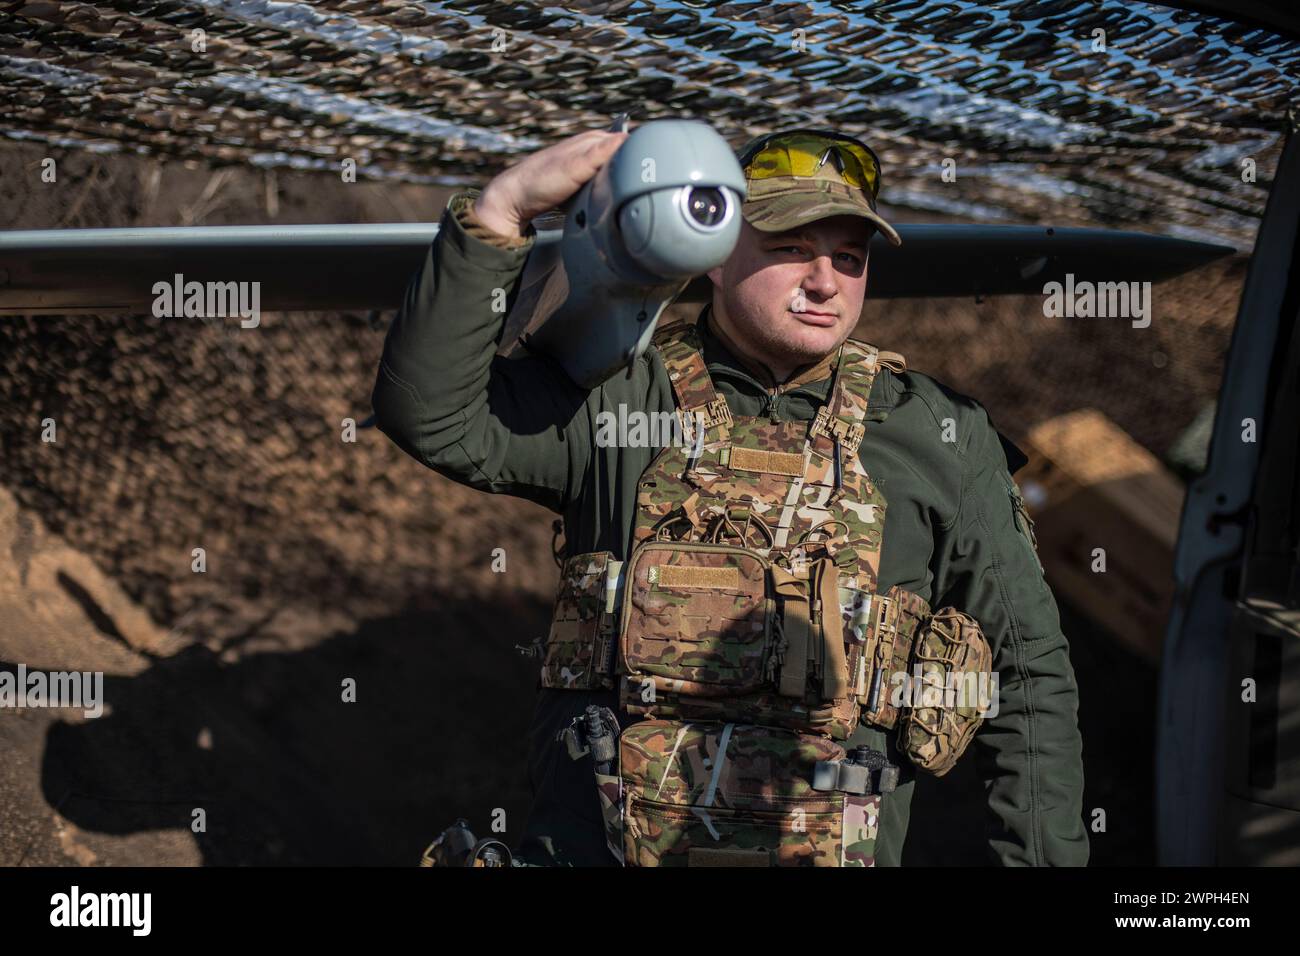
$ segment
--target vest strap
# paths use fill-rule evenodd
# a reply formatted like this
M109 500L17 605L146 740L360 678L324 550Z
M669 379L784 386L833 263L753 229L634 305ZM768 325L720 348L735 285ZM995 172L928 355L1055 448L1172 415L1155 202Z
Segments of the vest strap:
M878 355L877 364L888 368L896 374L901 374L906 371L907 367L904 356L896 352L881 350Z
M850 455L855 455L865 433L864 422L871 389L878 370L879 351L876 347L849 339L842 344L837 361L832 396L819 410L808 433L810 442L820 434L833 441Z
M902 356L892 352L881 353L874 345L850 339L841 344L835 367L833 388L829 399L818 411L808 433L808 444L812 446L817 436L824 436L849 455L855 455L865 434L864 422L875 377L881 365L900 370L906 367ZM654 343L659 350L670 378L680 414L686 419L684 425L691 429L700 421L712 438L727 442L734 419L724 397L716 391L704 361L702 335L697 323L680 323L655 332Z
M654 340L667 369L679 409L691 426L701 420L706 431L716 429L718 437L726 440L733 419L725 398L716 391L707 370L703 355L703 344L698 327L693 324L674 325L656 334Z

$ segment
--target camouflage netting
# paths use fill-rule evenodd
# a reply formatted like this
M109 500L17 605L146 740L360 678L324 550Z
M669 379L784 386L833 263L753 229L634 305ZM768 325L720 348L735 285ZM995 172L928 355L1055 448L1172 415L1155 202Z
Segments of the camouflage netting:
M382 318L347 314L269 313L255 333L240 335L238 324L134 317L5 318L0 324L0 450L4 482L73 544L94 556L161 622L183 622L188 633L224 643L288 607L361 619L432 601L450 585L464 596L526 608L545 599L555 567L521 558L506 575L465 575L461 568L505 544L516 554L549 554L551 534L544 510L523 502L507 512L489 498L442 481L400 453L378 431L361 429L355 444L342 441L344 418L364 422L382 341ZM139 161L85 157L69 164L67 192L36 196L46 208L26 207L56 225L62 202L94 184L70 223L131 219L144 209L169 218L195 208L229 215L264 209L265 192L251 174L231 170L227 187L203 199L210 175L176 168L157 178L136 174ZM287 189L282 205L288 213L313 201L341 219L376 216L388 207L374 191L320 204L307 175ZM207 573L192 574L190 552L199 546L207 552ZM57 442L39 442L42 419L56 421ZM9 148L3 165L14 169L25 162Z
M1300 45L1253 28L1151 5L1075 0L973 4L920 0L887 0L881 3L651 2L646 0L548 5L493 0L272 2L268 0L108 0L96 4L5 0L0 5L0 127L10 136L63 145L276 167L333 168L351 157L365 175L448 182L478 180L518 154L628 111L637 121L669 116L702 116L735 143L779 125L828 125L870 137L887 167L887 197L915 208L939 208L989 221L1048 218L1058 223L1125 225L1249 246L1277 156L1278 132L1300 76ZM943 183L943 160L956 161L957 183ZM1255 182L1241 180L1246 161L1255 164Z

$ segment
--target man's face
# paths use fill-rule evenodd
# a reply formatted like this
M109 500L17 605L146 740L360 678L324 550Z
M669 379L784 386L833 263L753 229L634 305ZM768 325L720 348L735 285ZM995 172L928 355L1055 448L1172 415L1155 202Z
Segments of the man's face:
M867 280L867 242L872 231L870 223L859 217L844 215L827 218L781 233L760 232L743 220L740 239L728 260L708 273L715 288L715 301L723 307L714 311L729 333L771 367L792 367L817 361L839 346L851 333L860 316Z

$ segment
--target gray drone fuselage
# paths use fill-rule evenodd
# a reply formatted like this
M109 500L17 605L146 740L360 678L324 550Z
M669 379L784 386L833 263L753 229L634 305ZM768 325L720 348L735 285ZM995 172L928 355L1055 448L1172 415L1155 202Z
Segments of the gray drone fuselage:
M553 356L580 387L594 388L641 355L648 346L661 313L692 279L723 263L740 236L740 205L747 189L744 176L727 142L705 123L686 120L660 120L637 127L605 166L565 205L564 231L558 236L540 234L525 265L518 294L507 321L507 343L519 338L528 347Z

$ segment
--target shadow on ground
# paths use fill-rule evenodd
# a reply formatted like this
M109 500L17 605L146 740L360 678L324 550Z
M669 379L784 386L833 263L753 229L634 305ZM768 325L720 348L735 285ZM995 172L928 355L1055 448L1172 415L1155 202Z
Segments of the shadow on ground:
M156 662L134 678L106 678L104 697L110 709L99 720L54 724L48 732L41 771L41 789L48 804L82 830L117 835L160 829L190 829L197 808L205 812L206 831L194 835L206 865L325 864L414 864L432 836L460 815L486 833L494 808L505 809L508 837L521 832L529 799L525 754L537 665L514 650L544 626L548 607L516 612L447 600L435 611L417 611L365 622L354 633L333 635L305 651L249 651L228 662L199 644ZM343 681L356 680L356 702L343 702ZM480 626L484 619L497 622L491 634Z

